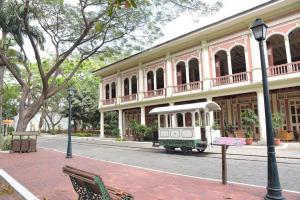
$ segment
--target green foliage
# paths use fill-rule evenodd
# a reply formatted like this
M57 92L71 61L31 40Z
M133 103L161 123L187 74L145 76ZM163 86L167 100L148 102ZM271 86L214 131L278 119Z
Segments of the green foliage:
M233 136L236 137L236 135L234 133L235 130L233 125L231 124L225 124L224 130L225 132L225 136L228 137L228 133L231 134L235 135Z
M248 109L244 111L241 113L242 121L243 126L247 129L246 130L245 137L247 138L251 138L253 135L253 130L254 126L258 124L258 118L254 111L250 109Z
M77 132L72 134L73 136L82 137L93 137L97 136L97 134L93 132Z
M7 150L11 150L11 145L12 137L10 136L6 136L4 137L0 136L0 150L6 151Z
M130 122L129 126L132 131L133 131L136 136L143 137L148 136L153 133L152 132L153 127L148 127L144 125L140 124L134 120Z
M217 130L221 129L220 128L220 125L216 122L215 121L212 127L212 129Z
M3 95L3 105L2 103L3 111L3 119L13 119L18 113L18 107L20 96L20 88L18 85L14 84L6 84L3 89L3 92L1 92L1 95Z
M274 113L272 116L272 123L274 131L274 133L275 137L276 137L279 131L283 126L284 121L284 117L282 113L276 112L278 113Z
M118 136L120 131L118 127L118 112L116 111L113 111L109 112L105 112L104 115L104 125L105 133L109 135L116 136Z

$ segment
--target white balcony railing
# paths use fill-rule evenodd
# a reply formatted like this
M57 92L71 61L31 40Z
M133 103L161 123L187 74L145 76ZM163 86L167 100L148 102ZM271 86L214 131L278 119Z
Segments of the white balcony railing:
M112 98L110 99L106 99L102 100L103 105L109 105L116 104L117 100L116 98Z
M121 102L126 102L133 101L137 100L137 94L131 94L133 95L128 95L121 97Z
M213 78L212 81L213 86L227 85L230 84L236 83L245 82L249 80L252 80L252 73L250 72L240 72L242 73L238 73L230 75L229 75Z
M273 76L277 76L287 74L295 73L300 72L300 61L296 61L298 62L295 62L279 65L269 67L267 71L268 72L268 76L272 77Z
M144 98L149 98L161 96L165 96L165 90L166 92L165 88L159 88L161 89L153 90L152 90L144 92Z
M195 81L197 82L192 82L184 84L180 84L180 85L173 86L173 89L174 93L178 93L188 91L196 90L200 90L201 89L202 91L202 81Z

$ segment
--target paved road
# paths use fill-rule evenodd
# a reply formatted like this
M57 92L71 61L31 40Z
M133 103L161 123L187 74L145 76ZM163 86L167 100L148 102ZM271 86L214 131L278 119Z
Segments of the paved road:
M73 141L73 154L119 163L141 167L179 174L214 179L221 179L221 163L220 154L212 153L206 153L200 154L195 152L190 155L184 155L180 152L176 152L175 154L167 154L161 149L149 149L129 147L115 146L84 141ZM266 172L267 166L266 157L261 156L229 155L228 158L228 180L230 181L261 186L265 186L267 181ZM300 159L290 159L282 158L278 160L278 166L283 189L287 190L300 191ZM67 143L65 138L46 138L40 137L38 143L39 147L42 147L54 149L65 152Z

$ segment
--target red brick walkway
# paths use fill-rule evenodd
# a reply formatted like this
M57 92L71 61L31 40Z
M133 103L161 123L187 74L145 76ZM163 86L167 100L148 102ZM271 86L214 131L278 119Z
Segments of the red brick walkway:
M70 165L81 169L100 174L107 185L119 188L134 195L135 199L140 200L153 200L157 199L162 200L214 200L229 199L242 200L240 199L254 200L263 199L265 192L264 188L253 187L231 184L224 186L219 182L205 180L157 172L116 164L76 156L72 159L65 159L65 154L50 150L39 149L38 153L20 154L4 154L0 153L0 168L6 171L34 194L42 200L44 197L48 200L65 200L78 199L67 176L62 173L62 167L65 165ZM284 195L288 200L300 200L300 194L290 193L285 192Z

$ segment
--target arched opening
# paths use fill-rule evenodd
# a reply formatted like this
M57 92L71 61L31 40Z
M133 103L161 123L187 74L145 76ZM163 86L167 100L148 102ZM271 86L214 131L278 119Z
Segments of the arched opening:
M176 115L177 123L177 127L183 127L183 114L181 113L177 113Z
M266 43L267 45L267 53L269 66L273 66L287 63L287 59L285 45L284 36L276 34L277 35L273 35L267 39Z
M199 65L198 59L194 58L193 58L188 62L189 70L189 76L190 82L193 82L200 81Z
M291 54L291 58L292 62L300 61L300 28L298 28L294 29L291 33L290 31L288 38L289 36L290 50Z
M106 84L105 89L105 99L109 99L110 97L110 91L109 93L110 88L109 84Z
M192 114L188 112L189 113L185 113L185 127L192 127Z
M161 68L160 68L156 71L156 75L157 89L165 88L164 87L164 70Z
M127 77L124 81L124 96L130 95L129 94L129 80Z
M114 81L111 85L111 98L116 98L116 85Z
M149 71L147 74L147 91L149 91L154 90L154 75L152 71Z
M134 75L131 79L131 86L132 94L137 94L137 77L135 76Z
M225 76L229 74L228 67L227 52L223 50L218 51L215 55L215 61L216 73L216 77Z
M231 57L232 70L232 74L240 73L242 72L246 72L246 65L245 54L244 47L240 45L238 45L231 49L230 53Z
M183 62L179 62L176 67L177 77L177 85L185 84L186 82L186 74L185 63Z

